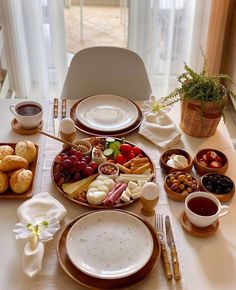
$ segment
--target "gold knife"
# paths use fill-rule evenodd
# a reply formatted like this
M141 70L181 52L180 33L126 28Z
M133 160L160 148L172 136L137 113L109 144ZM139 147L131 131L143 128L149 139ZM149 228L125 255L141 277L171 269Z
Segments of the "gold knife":
M171 249L172 263L174 275L174 279L177 281L181 279L181 277L179 267L179 263L176 248L173 235L169 217L168 214L165 218L165 220L166 236L168 245L170 248Z
M58 109L58 98L54 98L53 105L53 110L54 126L54 136L56 136L56 138L59 134L59 124Z
M66 106L66 99L63 98L62 101L61 112L62 118L66 118L66 109L67 111Z

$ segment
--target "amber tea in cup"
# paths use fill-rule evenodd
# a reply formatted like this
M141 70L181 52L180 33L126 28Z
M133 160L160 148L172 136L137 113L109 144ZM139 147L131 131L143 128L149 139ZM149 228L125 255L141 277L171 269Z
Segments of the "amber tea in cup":
M217 219L224 216L229 213L229 207L224 205L221 205L220 201L214 196L212 194L205 192L195 192L188 195L185 201L185 211L189 219L192 224L198 227L205 227L209 226L214 223Z

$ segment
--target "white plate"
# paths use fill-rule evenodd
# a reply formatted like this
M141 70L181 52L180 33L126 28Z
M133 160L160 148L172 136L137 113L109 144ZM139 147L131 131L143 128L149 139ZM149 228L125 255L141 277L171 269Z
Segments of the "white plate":
M91 276L106 279L115 279L129 276L142 268L148 261L153 251L153 240L150 231L142 221L135 217L127 213L123 212L109 210L105 210L89 214L76 222L72 227L68 233L66 241L67 254L72 263L81 271Z
M98 130L106 132L117 131L127 128L135 123L138 117L138 110L136 106L132 102L127 99L118 96L112 95L95 95L85 99L79 103L76 109L76 115L79 121L84 125L91 129Z

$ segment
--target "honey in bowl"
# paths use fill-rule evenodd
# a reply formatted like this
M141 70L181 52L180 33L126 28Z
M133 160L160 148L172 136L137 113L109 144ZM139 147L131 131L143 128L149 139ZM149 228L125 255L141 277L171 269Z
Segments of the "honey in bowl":
M193 212L198 215L205 216L210 216L216 214L218 210L218 207L216 203L210 199L206 197L200 196L199 196L192 198L188 203L188 208Z
M17 114L21 115L22 116L31 116L36 115L41 112L41 108L36 105L32 104L26 104L21 106L16 109Z

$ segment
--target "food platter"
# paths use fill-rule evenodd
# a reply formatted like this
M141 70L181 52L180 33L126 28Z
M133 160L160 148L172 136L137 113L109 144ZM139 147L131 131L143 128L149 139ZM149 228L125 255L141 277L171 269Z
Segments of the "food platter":
M138 118L138 110L134 103L129 100L119 96L111 95L96 95L85 98L77 105L75 112L77 119L85 126L90 129L97 130L105 132L114 132L126 129L135 123ZM129 112L129 114L126 113Z
M28 168L32 173L32 180L29 188L28 189L28 190L21 194L17 194L12 191L10 187L4 192L2 193L0 193L0 199L17 199L22 200L30 198L33 194L32 189L34 184L36 168L38 155L39 153L39 146L35 144L36 152L36 156L35 160L31 163L29 164L29 168ZM14 149L16 145L16 143L0 143L0 146L4 145L8 145L12 147Z
M153 251L153 241L151 233L145 224L135 217L125 212L111 211L97 211L86 216L78 220L71 228L68 233L66 242L67 254L72 263L81 271L88 275L99 278L106 279L116 279L129 276L140 270L149 260ZM134 249L143 249L140 251L134 251Z
M147 221L143 220L135 214L128 212L125 213L135 217L144 223L150 232L152 237L153 243L153 250L150 258L146 264L139 270L135 273L123 278L107 279L100 278L94 277L85 273L81 271L72 264L67 254L66 243L68 233L71 228L76 222L90 213L86 213L80 216L70 223L66 227L61 234L58 241L57 248L57 254L58 260L62 268L68 276L76 282L86 287L94 289L116 289L121 288L128 287L140 281L150 275L153 271L160 257L160 245L159 240L153 228ZM116 210L113 212L124 212L120 210Z
M52 164L51 175L57 189L63 196L73 202L83 206L95 209L111 209L124 207L133 203L140 199L141 188L145 182L155 180L155 166L147 154L141 150L134 144L123 139L110 137L106 138L98 137L90 137L82 140L89 141L93 147L91 156L82 156L78 164L75 160L74 165L68 161L70 169L65 169L63 161L70 158L74 163L75 158L70 155L78 154L71 148L64 149L56 155ZM94 150L103 146L103 152L108 151L112 148L114 149L113 155L106 157L100 165L97 158L93 158ZM130 147L132 151L136 150L136 157L133 153L133 157L125 163L120 161L122 156L124 147ZM110 171L110 176L100 172L103 165L113 170L117 168L120 171L115 174ZM120 146L120 154L116 155L116 160L112 159L115 153L116 147L113 145ZM71 174L67 172L71 172L71 167L81 168L81 162L87 164L83 169L73 170ZM130 195L128 199L125 195L128 189ZM94 170L87 169L92 166ZM105 184L109 189L104 188ZM94 195L97 196L95 201ZM132 181L130 186L129 181ZM129 188L133 186L132 190ZM106 191L106 193L102 192L100 191ZM107 146L109 147L107 151ZM78 173L79 177L77 178Z
M124 129L118 130L114 130L108 131L91 129L80 122L77 117L76 110L78 106L82 101L86 99L87 98L84 98L75 103L72 107L70 111L70 117L74 122L77 130L78 130L89 135L96 136L115 136L113 137L120 136L124 136L132 132L137 129L140 125L143 117L140 109L136 104L131 101L128 102L130 102L135 106L138 112L138 114L137 118L133 124L129 126Z

